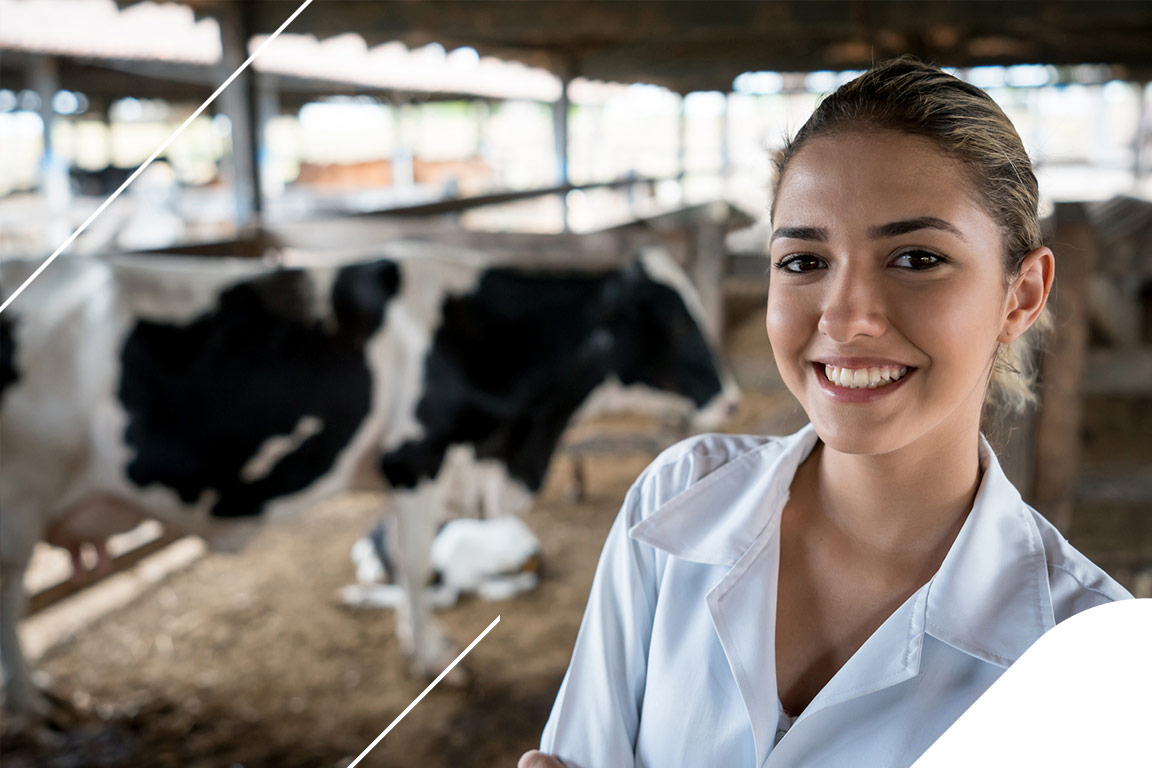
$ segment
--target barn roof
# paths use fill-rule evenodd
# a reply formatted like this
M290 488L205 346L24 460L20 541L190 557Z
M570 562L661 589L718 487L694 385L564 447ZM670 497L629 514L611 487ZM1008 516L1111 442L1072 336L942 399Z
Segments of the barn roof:
M939 64L959 67L1021 63L1069 64L1102 63L1125 65L1132 79L1148 80L1152 72L1152 4L1138 0L1088 3L1077 0L1001 0L997 2L921 2L914 0L795 0L691 2L644 0L316 0L288 29L323 39L355 30L370 47L396 39L414 47L437 41L449 48L467 44L481 53L597 80L656 83L678 90L730 90L734 76L748 70L803 71L864 68L875 60L909 52ZM273 32L295 9L295 3L282 0L182 0L199 18L237 12L255 34ZM115 0L120 6L133 6L141 0Z
M5 84L27 87L31 59L45 55L57 57L53 67L60 87L84 90L103 107L104 95L129 93L144 98L206 98L221 80L222 43L218 19L202 14L199 19L187 5L149 0L119 9L113 0L0 0L0 12L6 22L0 29L0 48L5 51L2 73ZM369 47L362 36L351 30L319 40L307 32L287 31L252 64L257 78L273 86L287 106L298 106L320 95L386 93L419 95L419 99L456 98L530 99L553 102L561 93L561 80L547 69L478 54L471 46L448 51L439 43L410 48L395 40ZM575 101L602 102L626 86L575 78L569 94ZM256 31L251 37L252 48L262 44L267 36Z

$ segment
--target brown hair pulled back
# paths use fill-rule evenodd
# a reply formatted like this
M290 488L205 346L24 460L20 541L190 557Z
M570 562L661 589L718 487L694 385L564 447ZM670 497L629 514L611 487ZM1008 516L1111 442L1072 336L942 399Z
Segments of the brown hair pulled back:
M844 85L822 100L810 118L776 156L772 210L789 163L804 146L817 137L857 131L890 130L921 136L931 140L943 153L958 161L966 176L972 196L999 225L1002 235L1002 260L1006 290L1019 273L1024 256L1043 244L1038 216L1038 187L1032 164L1011 121L985 91L908 55L881 63ZM1051 326L1047 308L1032 328L1008 345L999 345L986 400L1018 411L1036 400L1033 389L1037 336Z

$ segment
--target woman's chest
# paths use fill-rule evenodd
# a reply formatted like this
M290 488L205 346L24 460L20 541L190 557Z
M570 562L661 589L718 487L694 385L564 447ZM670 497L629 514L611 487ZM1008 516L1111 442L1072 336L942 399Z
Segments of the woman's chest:
M929 637L922 657L914 660L900 683L869 663L863 654L849 660L821 696L782 738L776 731L780 722L773 624L776 585L766 580L773 571L771 557L744 572L733 584L729 569L671 560L662 578L653 624L635 748L636 765L668 767L710 765L745 766L864 764L875 766L909 765L995 678L994 670ZM884 632L868 639L873 657ZM863 762L843 762L854 757L868 758ZM869 689L882 672L885 680ZM903 643L892 652L904 656Z
M837 571L834 567L814 568L811 563L788 558L787 552L782 552L775 593L776 609L772 631L774 635L774 660L778 693L785 711L800 714L878 628L915 592L918 585L873 585L862 579L853 579L850 571Z
M875 632L926 582L939 563L898 563L877 549L867 549L831 526L819 525L820 515L793 498L782 512L782 523L775 542L778 563L774 580L774 662L779 696L786 712L800 714Z

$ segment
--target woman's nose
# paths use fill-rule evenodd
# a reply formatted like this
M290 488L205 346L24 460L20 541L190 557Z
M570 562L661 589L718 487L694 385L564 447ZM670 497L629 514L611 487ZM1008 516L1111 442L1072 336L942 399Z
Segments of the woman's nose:
M858 273L847 272L839 275L826 299L818 326L820 332L834 341L844 344L859 336L878 337L883 333L887 325L883 296L879 286L872 280Z

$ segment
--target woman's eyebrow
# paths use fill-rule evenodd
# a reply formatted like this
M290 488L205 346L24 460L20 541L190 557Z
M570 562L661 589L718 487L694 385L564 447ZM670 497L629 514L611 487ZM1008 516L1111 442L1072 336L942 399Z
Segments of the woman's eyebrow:
M947 232L954 235L963 241L967 242L966 237L953 225L947 221L936 217L928 216L893 222L872 227L868 231L870 239L880 239L897 236L922 229L935 229Z
M802 226L798 227L780 227L774 230L769 241L770 243L779 238L785 238L826 242L828 238L826 229L821 227L815 227Z
M869 228L868 233L870 239L882 239L898 236L922 229L934 229L947 232L966 242L968 240L959 229L947 221L937 217L925 216L878 225ZM784 238L824 242L828 242L828 230L822 227L802 226L784 226L773 230L769 244L779 238Z

